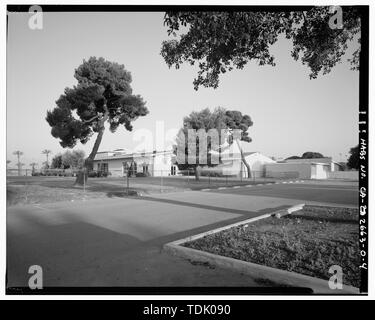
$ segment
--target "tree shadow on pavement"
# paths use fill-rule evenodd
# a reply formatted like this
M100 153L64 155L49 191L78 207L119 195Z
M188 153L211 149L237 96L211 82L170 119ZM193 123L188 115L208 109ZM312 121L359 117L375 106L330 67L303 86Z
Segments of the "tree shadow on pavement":
M246 210L230 208L226 208L217 206L207 205L196 203L182 201L169 199L156 198L148 196L144 196L139 199L143 200L159 202L171 204L175 205L186 206L190 207L203 209L223 212L227 212L231 213L238 214L248 217L254 217L263 214L284 209L290 207L289 205L284 205L276 207L264 209L255 212Z

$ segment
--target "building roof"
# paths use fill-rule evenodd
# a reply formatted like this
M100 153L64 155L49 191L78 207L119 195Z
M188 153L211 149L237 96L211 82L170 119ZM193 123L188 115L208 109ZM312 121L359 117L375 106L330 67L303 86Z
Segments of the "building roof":
M260 153L256 151L254 152L244 152L244 155L245 157L253 154Z
M307 158L291 159L287 159L283 160L284 162L291 163L309 163L314 162L329 163L333 162L332 159L332 157L324 157L322 158Z
M155 151L157 150L152 151L136 152L128 153L115 151L118 150L125 150L123 149L117 149L114 151L106 151L98 152L94 160L95 161L111 160L120 159L128 159L141 157L158 155L161 154L171 154L173 150Z
M317 162L313 161L309 162L294 162L278 161L280 162L271 163L267 163L267 165L320 165L329 166L330 164L331 163L323 162Z

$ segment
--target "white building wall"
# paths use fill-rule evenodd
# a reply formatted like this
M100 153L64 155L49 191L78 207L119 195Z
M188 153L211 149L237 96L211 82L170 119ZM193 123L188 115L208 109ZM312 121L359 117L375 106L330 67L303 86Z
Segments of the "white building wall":
M265 164L276 163L274 160L258 152L256 152L245 156L245 158L247 162L250 166L250 168L254 177L264 177L265 175ZM245 167L242 162L242 173L245 178L247 175L246 167Z
M223 161L223 163L216 166L210 167L206 166L202 168L201 169L201 175L209 175L207 174L213 175L217 174L221 176L238 176L241 170L241 161L237 159L233 160L229 160L227 159Z
M154 176L170 176L171 174L172 158L172 154L156 154L154 158Z
M156 153L136 154L118 158L105 157L101 154L94 162L94 170L98 169L98 163L104 163L108 164L108 170L112 176L124 177L124 170L123 163L126 162L130 163L134 161L136 163L137 167L136 173L143 173L144 166L148 165L148 171L151 176L167 176L171 175L171 166L173 166L172 159L173 157L172 152L159 152L161 153ZM178 174L178 169L179 168L175 167L175 173Z
M309 164L317 163L328 164L329 166L329 171L338 171L340 170L340 166L335 162L332 159L332 157L324 157L326 158L321 158L303 159L289 159L285 160L285 162L290 163L311 163Z
M223 163L213 167L206 167L208 166L202 168L202 175L208 174L208 173L212 174L216 173L220 175L227 176L237 176L242 173L243 177L247 177L247 170L243 163L239 152L230 155L226 153L221 159ZM274 163L277 162L268 157L258 152L255 152L244 157L250 166L253 176L258 177L263 177L265 173L264 165L267 163Z
M269 163L265 165L265 171L266 177L273 178L286 178L284 179L293 178L310 179L312 174L311 169L311 164L307 163Z
M312 164L311 167L311 179L327 179L327 175L330 170L330 165L320 164Z
M113 176L123 176L123 162L127 160L124 159L113 159L109 160L105 160L101 161L102 163L108 163L108 170L111 174ZM97 170L97 163L101 163L100 162L100 161L96 161L94 167L95 170Z

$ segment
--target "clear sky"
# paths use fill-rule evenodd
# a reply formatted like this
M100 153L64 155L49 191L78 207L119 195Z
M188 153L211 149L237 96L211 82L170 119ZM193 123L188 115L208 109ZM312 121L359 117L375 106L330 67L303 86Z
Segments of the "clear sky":
M75 85L74 69L91 56L101 56L108 60L123 64L132 74L133 93L142 95L147 102L150 114L134 122L134 130L150 130L155 134L157 123L164 124L165 131L182 126L182 119L192 111L220 106L238 110L251 116L254 123L249 132L253 140L248 146L247 151L258 151L268 156L283 157L301 154L306 151L316 151L342 162L350 148L358 143L358 107L359 73L350 69L345 56L342 63L334 68L331 73L314 80L308 79L309 70L299 62L295 62L290 55L291 43L282 37L271 49L276 59L276 67L266 66L260 67L253 62L247 64L243 70L235 70L222 75L218 89L204 88L194 91L192 83L197 70L186 64L178 70L168 68L160 54L161 43L168 38L163 22L163 13L43 13L43 30L31 30L28 26L29 14L12 13L8 18L7 63L7 159L12 161L10 167L15 166L16 156L12 155L13 151L20 150L24 152L22 160L26 165L33 161L41 163L45 160L42 149L50 149L54 154L64 151L57 140L51 136L49 126L45 120L46 112L55 106L55 102L66 87ZM107 150L120 148L134 149L141 141L134 141L134 134L120 127L114 135L106 130L100 149ZM87 155L94 144L94 137L85 145L77 144L76 148L85 150ZM355 43L349 47L349 54L354 50Z

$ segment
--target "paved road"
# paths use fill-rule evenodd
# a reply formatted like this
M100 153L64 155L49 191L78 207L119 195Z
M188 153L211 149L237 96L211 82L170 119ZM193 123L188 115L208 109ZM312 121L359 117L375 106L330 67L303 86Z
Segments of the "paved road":
M288 199L299 199L297 200L312 202L310 201L337 204L353 206L358 206L358 188L354 183L332 182L319 182L311 181L313 182L295 183L282 183L266 185L262 185L247 187L220 189L215 189L208 191L211 192L226 194L259 196L263 196Z

